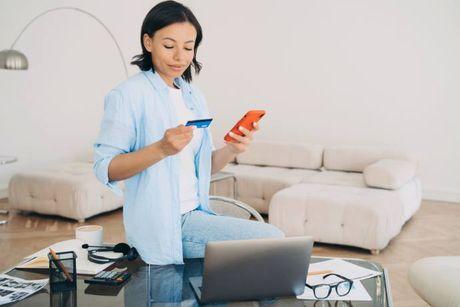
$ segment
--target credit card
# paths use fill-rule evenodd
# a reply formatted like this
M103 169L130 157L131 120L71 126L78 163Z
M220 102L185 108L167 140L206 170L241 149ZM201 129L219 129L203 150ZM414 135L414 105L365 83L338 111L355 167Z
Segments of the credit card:
M188 121L185 126L192 126L192 125L197 127L198 128L207 128L210 124L213 119L211 118L207 119L201 119Z

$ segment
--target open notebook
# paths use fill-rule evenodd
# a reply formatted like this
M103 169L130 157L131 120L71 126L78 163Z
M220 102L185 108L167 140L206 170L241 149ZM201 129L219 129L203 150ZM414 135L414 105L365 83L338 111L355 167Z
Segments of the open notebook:
M94 275L111 265L113 263L99 264L91 262L87 259L87 250L82 248L82 241L76 239L72 239L56 243L33 254L25 258L16 268L23 269L40 269L49 268L49 261L47 256L51 247L55 252L74 251L77 256L76 262L77 274ZM122 256L122 253L107 252L103 253L102 252L97 255L107 256L113 258L113 257Z

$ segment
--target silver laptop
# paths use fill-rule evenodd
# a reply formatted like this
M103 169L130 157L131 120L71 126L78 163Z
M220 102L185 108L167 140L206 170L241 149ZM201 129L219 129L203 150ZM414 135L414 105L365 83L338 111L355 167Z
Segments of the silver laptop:
M306 279L313 243L312 237L289 237L291 238L245 240L209 242L206 247L205 253L203 277L191 277L189 280L196 295L201 303L248 300L253 300L298 295L304 292Z

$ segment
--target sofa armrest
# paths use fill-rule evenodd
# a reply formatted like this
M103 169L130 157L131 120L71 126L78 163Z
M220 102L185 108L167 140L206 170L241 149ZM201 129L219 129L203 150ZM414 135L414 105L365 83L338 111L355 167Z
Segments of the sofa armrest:
M415 163L403 160L391 159L382 159L365 167L363 173L365 182L368 186L372 187L395 190L400 188L414 177L416 173L416 165Z

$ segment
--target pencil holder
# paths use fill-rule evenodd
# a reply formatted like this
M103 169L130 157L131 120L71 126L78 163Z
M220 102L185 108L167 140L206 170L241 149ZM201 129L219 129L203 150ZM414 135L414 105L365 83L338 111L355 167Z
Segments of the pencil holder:
M78 291L75 287L75 289L64 291L51 291L50 294L50 307L77 307L77 291Z
M49 275L50 287L52 291L61 291L75 289L76 287L77 276L76 261L76 255L72 250L67 252L61 252L55 253L55 257L50 253L48 254L49 264Z

